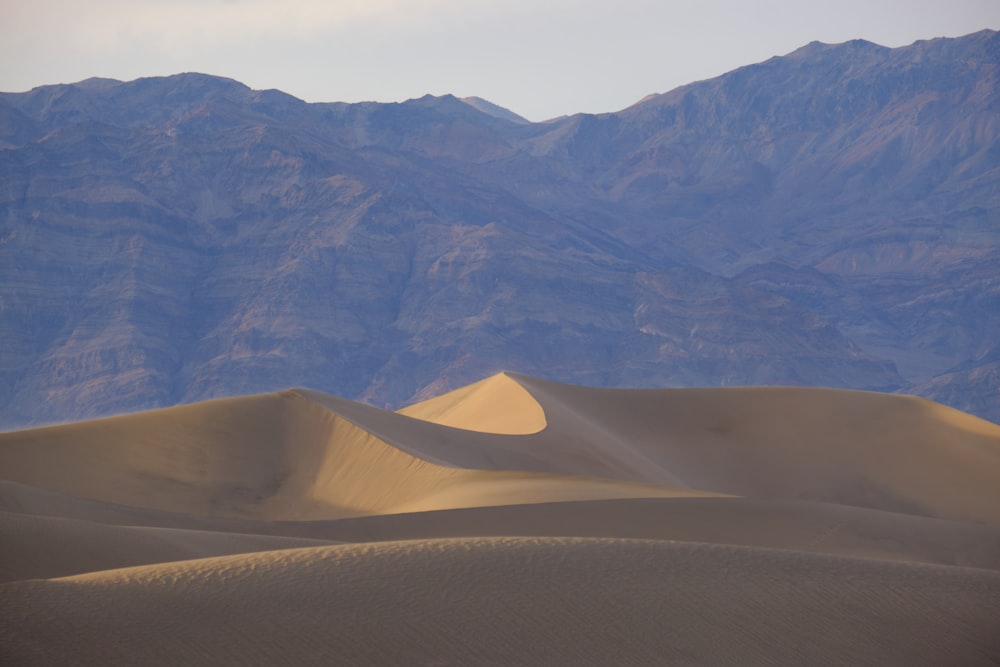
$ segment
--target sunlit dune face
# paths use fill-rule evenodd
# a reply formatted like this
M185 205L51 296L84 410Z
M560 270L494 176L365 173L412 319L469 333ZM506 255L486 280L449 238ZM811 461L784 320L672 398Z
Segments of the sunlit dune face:
M403 415L449 427L486 433L509 435L526 435L541 432L547 425L546 416L540 404L520 385L509 376L501 373L474 384L410 406L399 411Z

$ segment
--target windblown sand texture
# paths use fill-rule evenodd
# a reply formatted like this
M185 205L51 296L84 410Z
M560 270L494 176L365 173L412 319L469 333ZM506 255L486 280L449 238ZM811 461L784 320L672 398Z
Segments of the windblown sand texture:
M848 391L791 388L614 390L566 386L507 372L394 413L307 390L220 400L82 423L0 434L0 603L0 665L275 665L994 665L1000 663L1000 427L919 398Z

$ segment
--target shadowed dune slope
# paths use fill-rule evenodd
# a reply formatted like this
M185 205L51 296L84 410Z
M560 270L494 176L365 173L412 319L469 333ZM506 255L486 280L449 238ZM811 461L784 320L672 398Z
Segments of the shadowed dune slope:
M552 437L560 442L548 451L572 447L576 455L607 461L607 439L615 439L619 467L606 470L606 475L641 480L657 476L658 469L668 469L672 479L685 486L741 496L807 499L1000 525L1000 426L917 397L842 390L806 388L762 388L615 390L567 386L512 374L544 408ZM624 450L636 458L636 464L619 453ZM603 474L596 466L589 474Z
M321 547L227 557L111 571L65 579L19 582L0 587L7 603L0 608L0 645L13 664L56 665L72 654L74 664L338 664L729 665L989 665L997 655L996 617L1000 616L1000 574L989 571L870 561L740 547L648 541L541 538L482 538ZM100 623L79 623L82 618L100 619Z

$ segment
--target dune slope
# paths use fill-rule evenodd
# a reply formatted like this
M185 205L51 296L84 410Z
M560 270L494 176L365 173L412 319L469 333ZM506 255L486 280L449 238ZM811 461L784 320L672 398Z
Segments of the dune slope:
M483 538L322 547L228 557L5 585L0 639L7 655L19 664L56 664L70 651L76 664L254 664L505 664L594 665L710 664L715 665L832 664L989 665L998 651L995 619L1000 613L1000 573L958 568L893 564L739 547L647 541L541 538ZM81 618L100 619L99 623L75 624Z

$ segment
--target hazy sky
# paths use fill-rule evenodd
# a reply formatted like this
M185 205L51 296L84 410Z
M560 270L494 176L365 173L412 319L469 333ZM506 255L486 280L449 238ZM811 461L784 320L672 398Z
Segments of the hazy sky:
M576 112L601 112L622 109L645 96L791 51L813 40L840 42L859 37L892 47L939 36L957 36L1000 25L1000 0L247 0L0 0L0 91L20 91L44 84L74 82L94 75L122 79L195 71L232 77L254 88L277 88L309 101L399 101L429 93L483 96L535 121Z

